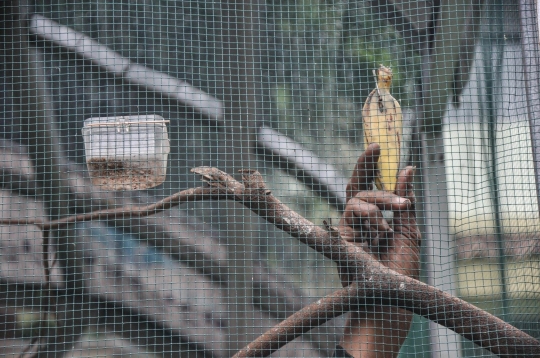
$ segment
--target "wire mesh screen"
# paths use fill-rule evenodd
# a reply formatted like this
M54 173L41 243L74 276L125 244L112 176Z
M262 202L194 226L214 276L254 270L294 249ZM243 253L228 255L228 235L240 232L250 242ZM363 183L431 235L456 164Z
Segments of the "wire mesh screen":
M540 153L540 57L536 2L526 0L418 1L129 1L121 0L33 1L13 0L1 2L1 36L0 243L0 356L13 357L370 357L540 357L540 225L537 176Z

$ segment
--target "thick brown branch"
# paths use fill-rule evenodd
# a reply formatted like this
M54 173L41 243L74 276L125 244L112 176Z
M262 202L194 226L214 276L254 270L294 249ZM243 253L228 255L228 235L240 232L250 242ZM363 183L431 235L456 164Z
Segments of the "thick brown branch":
M355 294L357 285L355 284L346 288L339 290L312 304L305 307L266 332L237 353L233 358L252 357L264 357L268 356L294 339L309 331L313 328L323 324L331 319L350 311L353 302L357 301Z
M152 205L134 208L121 208L68 217L48 223L26 220L1 220L0 224L34 224L44 229L58 228L73 222L121 217L144 216L165 210L181 203L205 200L225 199L237 201L249 208L256 214L342 266L347 266L357 279L356 283L304 308L268 332L239 352L238 357L265 356L302 334L332 318L354 309L356 305L362 305L375 300L379 304L388 304L401 307L434 321L458 333L494 353L504 357L523 357L540 356L540 343L530 336L490 314L464 301L414 279L400 274L386 267L359 248L342 240L336 235L317 226L290 209L271 194L259 173L255 171L243 171L243 184L216 168L200 167L191 171L200 175L209 186L185 190Z
M446 327L494 353L504 357L521 357L540 356L540 342L523 332L492 315L458 298L389 269L357 247L318 227L290 209L271 194L266 187L260 174L255 171L243 171L244 191L227 190L227 194L232 195L255 213L334 261L339 265L346 266L356 274L358 288L353 295L340 293L336 296L330 296L328 302L320 301L310 306L313 311L315 322L304 322L305 327L313 327L322 323L319 317L333 317L351 309L353 304L357 304L357 298L373 299L404 308L425 317ZM203 179L216 188L225 188L219 181L225 174L216 169L210 170L205 167ZM286 322L290 325L294 324L296 328L291 328L293 333L282 337L276 337L277 342L282 339L287 342L295 338L294 332L305 330L298 322ZM336 310L340 306L345 307L340 311L329 314L328 310ZM303 315L307 309L302 309L298 314ZM267 351L258 356L265 356L270 353Z
M364 309L358 306L373 305L375 301L379 305L391 305L401 307L449 328L466 338L502 357L537 357L540 353L540 345L536 340L525 333L473 305L452 296L434 288L409 278L409 283L388 282L380 281L381 277L355 283L328 296L302 309L266 332L236 354L234 358L257 357L266 357L289 342L307 332L311 329L347 312L353 310Z

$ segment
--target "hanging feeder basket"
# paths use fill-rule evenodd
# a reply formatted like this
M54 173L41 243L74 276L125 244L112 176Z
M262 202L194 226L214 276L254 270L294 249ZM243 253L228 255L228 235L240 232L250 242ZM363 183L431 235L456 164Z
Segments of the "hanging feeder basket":
M167 157L170 150L166 124L170 122L157 115L141 115L139 116L105 117L98 117L86 119L82 131L85 147L86 161L91 179L93 184L109 190L140 190L154 187L164 182L166 175Z

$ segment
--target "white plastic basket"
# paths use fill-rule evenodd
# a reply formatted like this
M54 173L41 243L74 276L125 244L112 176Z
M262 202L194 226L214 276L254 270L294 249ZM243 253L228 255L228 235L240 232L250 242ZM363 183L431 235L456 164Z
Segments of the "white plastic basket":
M166 125L169 121L158 115L139 115L141 116L109 117L98 117L86 119L82 132L84 140L86 160L92 183L110 190L137 190L151 188L164 182L166 175L167 159L169 151L169 143Z

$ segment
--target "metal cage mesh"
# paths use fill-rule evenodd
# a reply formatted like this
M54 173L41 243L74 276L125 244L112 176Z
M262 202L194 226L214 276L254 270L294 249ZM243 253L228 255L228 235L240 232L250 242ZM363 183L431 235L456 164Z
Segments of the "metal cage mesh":
M458 321L455 306L433 305L406 282L377 297L377 287L385 288L387 276L356 276L368 299L351 308L361 317L357 322L329 306L307 326L298 327L296 336L280 337L284 343L256 354L289 357L333 357L344 353L338 344L355 357L475 357L540 355L540 222L538 202L538 160L540 153L540 60L536 3L532 1L319 1L237 1L15 0L1 2L1 55L0 224L0 357L229 357L289 316L343 288L345 260L307 242L312 235L343 235L341 218L352 206L346 188L357 160L364 151L363 106L377 84L372 72L382 64L393 69L392 95L401 105L403 121L400 167L415 166L416 224L422 236L416 273L409 276L472 304L509 324L493 332L490 319ZM92 137L109 143L93 144L105 158L101 173L106 181L115 174L130 182L161 166L165 154L167 176L145 186L127 185L106 188L93 178L86 165L91 159L82 131L86 119L112 116L111 134ZM391 241L404 230L397 210L382 210L381 217L396 230L384 238L366 231L356 244L374 260L403 273L399 264L383 255L393 244L408 245L409 240ZM241 175L257 180L252 172L237 173L241 169L258 170L266 189L252 202L245 186L228 181L222 190L245 190L236 197L182 192L191 188L209 188L221 181L210 175L208 167L216 167L241 182ZM127 118L163 118L167 127L165 140L151 128L141 134L138 125L117 123ZM288 210L260 210L267 198L278 198ZM296 213L310 221L300 234L288 213ZM415 312L411 323L399 324L409 314L391 307L398 305ZM515 328L531 344L505 338ZM129 153L111 148L128 143L139 148ZM350 342L370 341L361 351L350 348ZM372 329L348 334L354 324ZM143 166L127 170L128 162Z

